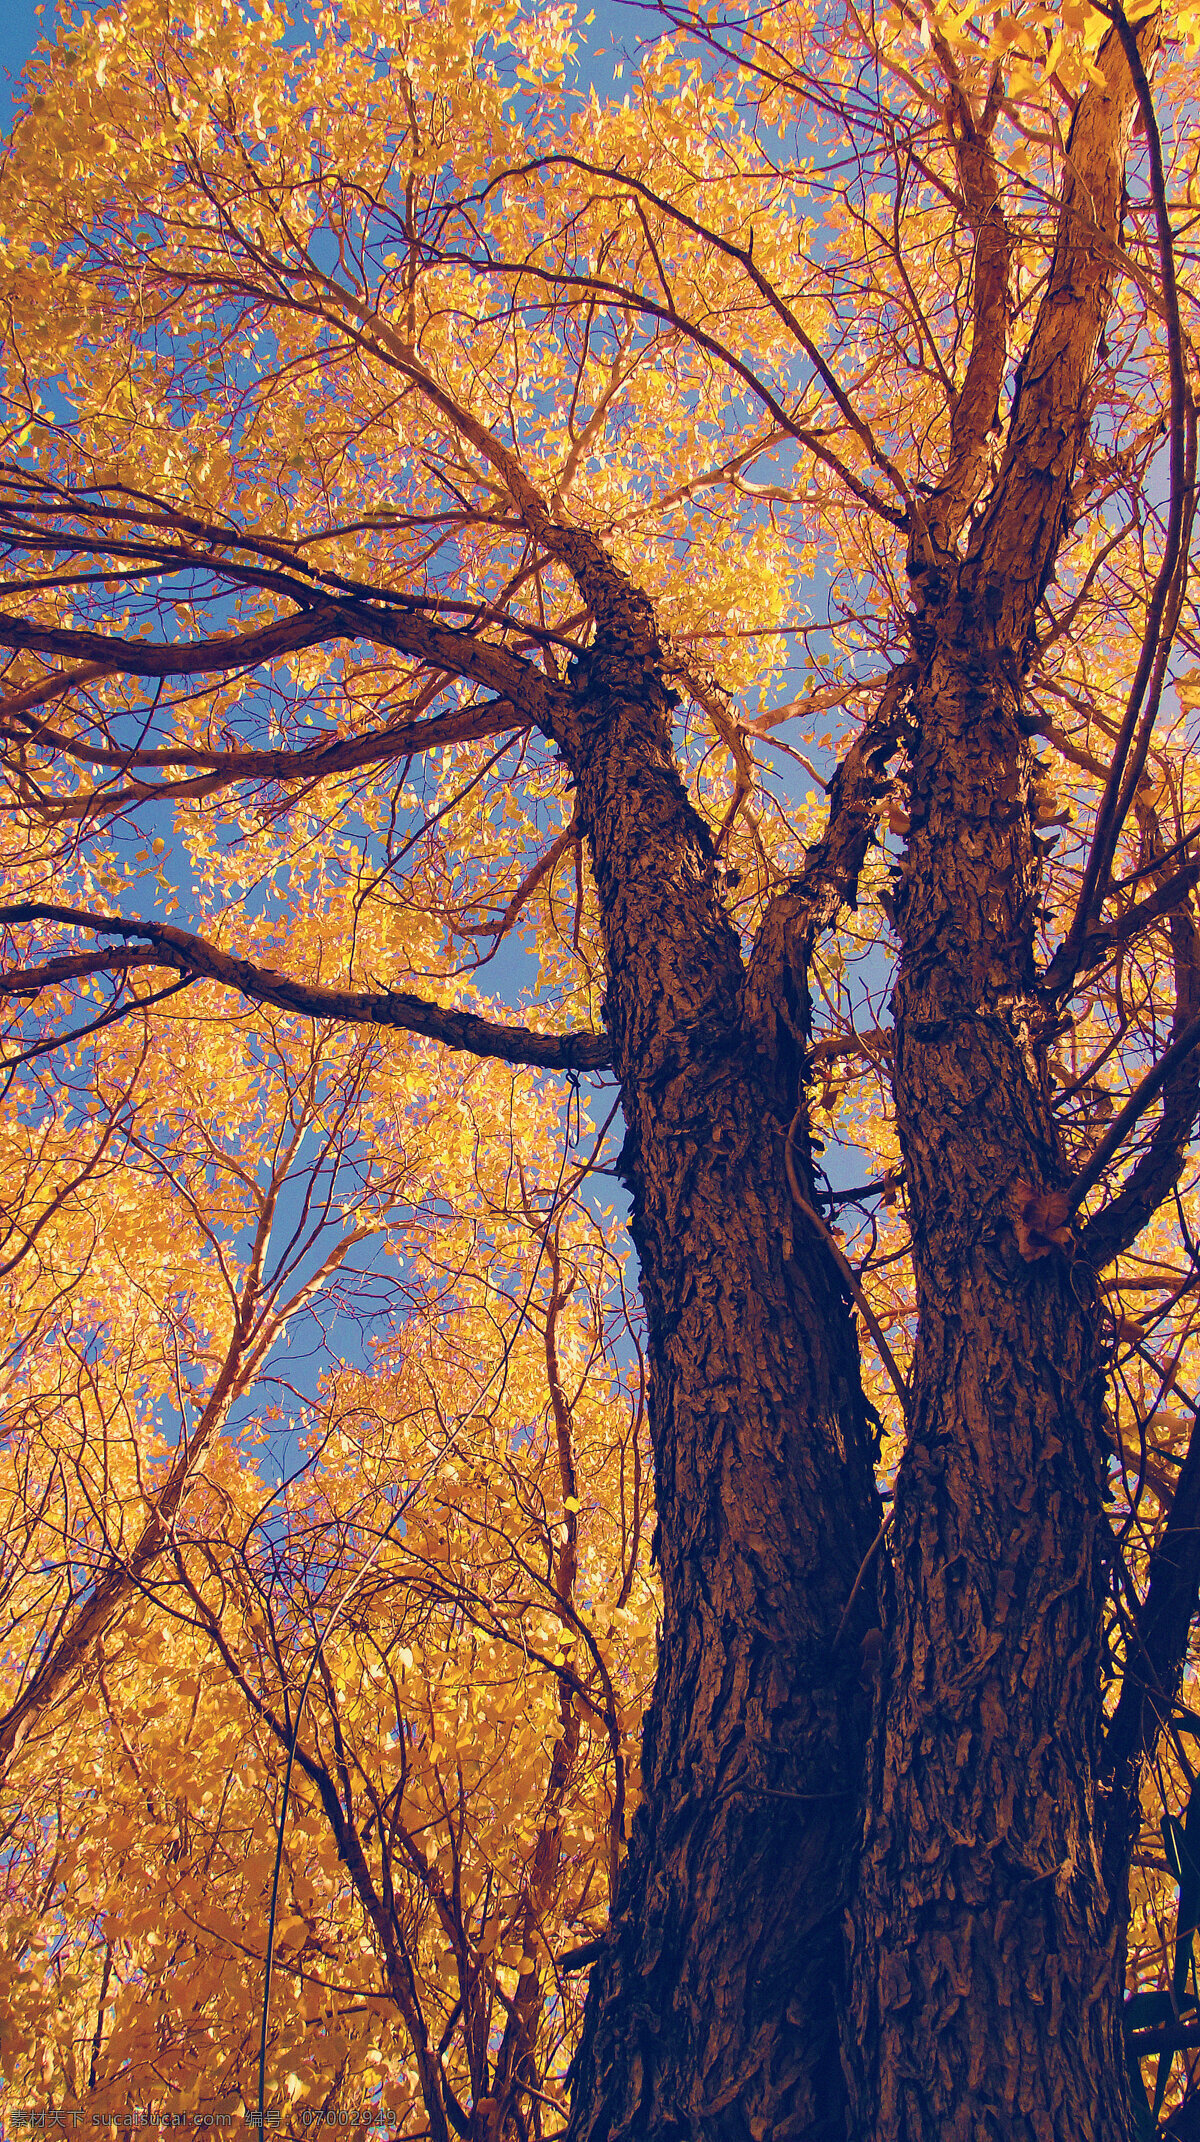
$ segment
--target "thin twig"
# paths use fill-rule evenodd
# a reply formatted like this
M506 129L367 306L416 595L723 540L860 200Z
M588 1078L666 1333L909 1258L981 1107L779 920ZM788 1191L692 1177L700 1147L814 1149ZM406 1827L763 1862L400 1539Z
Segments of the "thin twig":
M894 1515L894 1510L889 1510L882 1521L874 1538L864 1557L851 1589L831 1649L836 1652L849 1621L852 1609L872 1563L881 1546Z

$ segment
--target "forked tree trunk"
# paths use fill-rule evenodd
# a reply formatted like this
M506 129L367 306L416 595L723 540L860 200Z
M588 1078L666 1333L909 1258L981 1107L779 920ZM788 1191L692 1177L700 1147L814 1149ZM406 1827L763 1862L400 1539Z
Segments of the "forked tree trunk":
M592 849L609 965L608 1020L628 1124L627 1160L648 1322L664 1591L663 1652L645 1742L645 1792L604 1953L594 1972L572 2096L575 2142L1131 2142L1132 2124L1120 2035L1122 1929L1100 1873L1097 1828L1105 1447L1098 1291L1053 1199L1066 1185L1047 1081L1047 1024L1032 960L1037 874L1021 696L1041 600L1067 525L1099 335L1109 302L1134 86L1115 30L1103 44L1067 143L1056 248L989 500L963 555L959 546L986 477L1004 367L1007 253L986 152L967 171L981 261L971 371L978 393L960 397L945 484L910 515L916 613L907 667L911 827L895 911L902 960L893 1004L896 1106L913 1231L919 1325L908 1445L897 1484L882 1669L866 1753L858 1640L877 1610L874 1577L841 1620L878 1520L853 1329L822 1239L789 1200L783 1148L802 1058L772 1036L804 1034L804 982L780 959L775 1026L761 974L749 989L717 894L710 843L685 798L673 764L649 610L581 536L560 547L598 621L564 748ZM953 116L967 145L974 122L963 90Z

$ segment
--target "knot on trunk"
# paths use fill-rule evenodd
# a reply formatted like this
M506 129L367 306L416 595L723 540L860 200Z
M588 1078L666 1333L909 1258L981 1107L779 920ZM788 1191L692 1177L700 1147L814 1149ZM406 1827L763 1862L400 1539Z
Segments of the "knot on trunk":
M1052 1253L1055 1248L1069 1250L1073 1239L1069 1222L1071 1203L1068 1192L1035 1189L1026 1181L1018 1180L1013 1188L1014 1227L1021 1256L1029 1263Z

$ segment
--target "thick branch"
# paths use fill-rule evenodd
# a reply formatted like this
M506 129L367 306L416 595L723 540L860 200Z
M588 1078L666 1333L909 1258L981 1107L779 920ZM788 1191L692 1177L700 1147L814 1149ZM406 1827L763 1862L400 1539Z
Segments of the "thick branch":
M91 818L98 810L110 811L165 798L202 797L243 781L270 781L283 785L306 784L376 763L408 757L445 745L489 739L526 721L507 700L491 700L481 707L469 707L426 720L403 722L359 736L322 736L300 751L121 750L87 745L36 722L23 723L31 742L82 761L124 771L140 767L193 765L210 770L178 781L155 782L131 780L121 787L103 787L64 797L43 797L41 810L56 821ZM0 702L0 726L9 710ZM28 798L22 797L21 809L28 809Z
M161 965L190 977L218 982L251 1000L309 1017L398 1029L440 1041L447 1046L487 1058L550 1069L590 1071L605 1067L611 1058L607 1037L580 1033L557 1036L495 1023L468 1012L443 1007L405 991L356 992L327 989L297 981L229 954L198 935L149 920L135 921L38 903L23 903L0 909L0 922L9 925L50 921L102 935L147 940L153 951L136 948L114 953L84 970L73 956L38 969L10 971L0 977L0 994L17 997L81 971L125 972L136 966Z
M152 678L168 676L214 674L248 668L330 639L357 637L359 628L338 605L321 604L242 633L222 634L195 641L168 644L70 628L49 627L0 612L0 645L19 651L32 651L96 666L91 674L117 673Z
M949 453L945 473L926 509L925 524L933 547L944 552L951 549L990 472L988 438L997 424L1007 353L1011 245L989 132L998 106L998 73L982 117L977 119L947 43L935 32L934 49L949 83L948 116L954 140L957 174L975 244L973 268L971 347L964 382L953 409ZM920 543L920 526L912 531L913 544Z
M1102 904L1120 831L1134 798L1149 747L1184 593L1195 504L1196 412L1186 379L1174 255L1174 239L1168 208L1160 135L1140 46L1142 32L1132 28L1119 1L1105 10L1116 25L1109 37L1118 39L1130 71L1147 141L1166 326L1170 382L1170 498L1163 554L1149 604L1142 644L1084 872L1076 915L1054 964L1068 981L1078 942Z
M464 677L511 702L526 720L548 730L560 693L545 673L524 659L468 631L405 609L401 601L375 604L320 603L244 633L220 635L178 644L126 639L104 633L44 626L0 612L0 646L41 653L69 662L97 666L92 672L152 678L223 674L246 670L291 653L334 640L363 640L412 657L450 675Z
M1200 2024L1182 2022L1154 2029L1130 2032L1129 2045L1135 2056L1141 2059L1166 2051L1173 2051L1200 2047ZM1169 2128L1162 2130L1163 2134L1170 2132Z

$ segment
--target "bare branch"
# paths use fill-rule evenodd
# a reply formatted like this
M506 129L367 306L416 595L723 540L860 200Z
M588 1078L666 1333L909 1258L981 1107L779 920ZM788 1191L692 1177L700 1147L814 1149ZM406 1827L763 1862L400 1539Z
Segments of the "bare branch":
M1193 1424L1188 1450L1181 1466L1165 1528L1150 1557L1146 1593L1129 1641L1121 1692L1104 1740L1103 1771L1111 1784L1103 1847L1104 1869L1110 1895L1119 1887L1140 1816L1139 1787L1142 1764L1152 1751L1176 1691L1200 1584L1200 1413Z
M1191 1019L1141 1081L1113 1120L1104 1138L1071 1187L1067 1208L1067 1216L1078 1208L1101 1177L1131 1129L1154 1101L1176 1069L1187 1064L1200 1046L1200 1015Z
M0 613L0 646L42 653L73 663L81 661L105 672L148 678L234 673L309 647L337 640L362 640L409 655L451 675L469 678L520 708L524 719L550 731L555 703L565 697L542 670L506 649L467 630L424 615L417 604L409 612L400 599L375 604L321 603L253 630L174 645L67 628L52 628Z
M508 700L492 700L480 707L467 707L422 721L406 721L356 736L322 735L299 751L156 749L122 751L83 743L39 723L28 723L30 741L83 762L125 771L141 767L203 766L210 770L176 781L129 781L121 787L100 787L63 797L55 795L41 799L40 814L57 822L92 818L100 810L111 811L161 799L198 798L243 781L269 781L284 785L303 784L457 743L488 740L528 721ZM0 702L0 726L10 710L11 702Z
M309 1017L391 1028L418 1034L478 1056L549 1069L590 1071L606 1067L611 1057L607 1037L579 1033L557 1036L497 1024L471 1013L440 1006L411 993L391 991L365 992L337 991L303 983L226 953L204 937L149 920L132 920L39 903L22 903L0 909L0 924L53 922L99 934L146 940L154 951L116 952L106 964L110 972L153 963L192 977L208 979L233 989L250 1000ZM22 996L39 970L14 970L0 976L0 994ZM61 970L47 979L67 979Z

